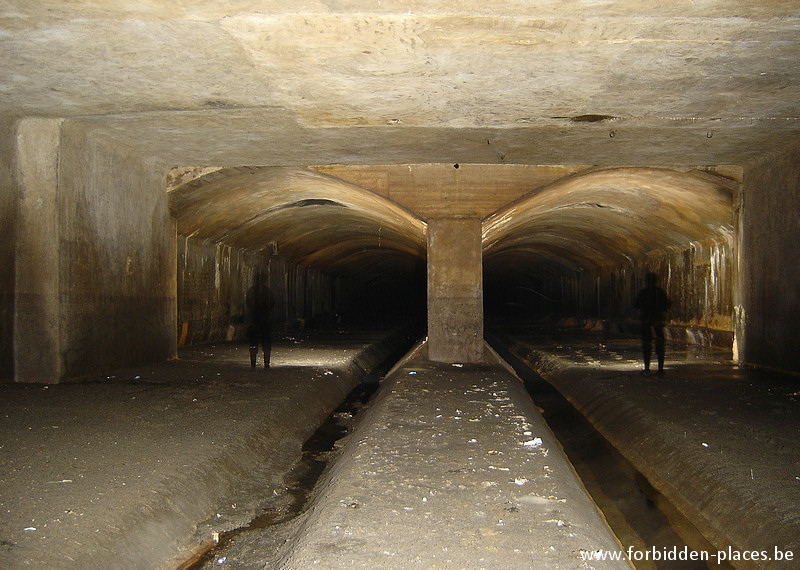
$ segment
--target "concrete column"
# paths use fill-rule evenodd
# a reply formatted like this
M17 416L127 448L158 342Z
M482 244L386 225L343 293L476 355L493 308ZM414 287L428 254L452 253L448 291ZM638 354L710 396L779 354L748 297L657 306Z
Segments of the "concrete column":
M482 280L481 221L476 218L438 218L428 220L427 266L428 270L428 336L429 358L434 361L454 363L458 362L471 363L483 361L483 303Z
M736 278L734 327L735 337L735 358L743 362L794 371L800 371L800 336L796 333L800 318L800 250L796 245L800 224L800 145L796 145L783 153L764 157L744 170L741 203L738 211L736 244L738 269Z
M13 165L16 159L16 119L5 118L0 120L0 382L12 381L14 377L14 364L13 341L15 294L15 249L17 205L17 195L16 184L13 172Z
M61 119L22 119L18 122L16 134L16 157L14 172L18 195L15 252L14 357L15 380L26 382L55 382L61 377L60 340L59 268L59 240L57 180Z

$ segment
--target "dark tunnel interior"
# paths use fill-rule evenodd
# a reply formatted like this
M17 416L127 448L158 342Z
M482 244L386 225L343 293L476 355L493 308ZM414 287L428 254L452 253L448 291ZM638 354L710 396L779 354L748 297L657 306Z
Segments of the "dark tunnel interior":
M273 0L252 1L8 0L0 4L0 292L0 568L175 568L228 533L256 523L240 549L269 556L247 567L586 567L597 551L647 543L631 522L669 502L663 517L692 551L723 548L779 555L799 553L800 334L800 15L794 1L621 2ZM304 481L310 501L286 520L305 446L329 422L354 430L331 444L319 482ZM649 315L634 301L654 273L659 287ZM359 416L339 408L357 390ZM696 528L683 535L671 507ZM583 458L600 458L604 465L579 471ZM665 547L680 544L651 526Z
M451 165L443 165L411 183L395 174L398 167L305 167L175 168L167 179L170 205L182 244L179 254L179 319L184 344L213 340L240 320L241 293L260 266L268 268L279 303L279 319L285 328L322 326L367 327L412 322L424 326L426 311L426 220L448 214L425 211L424 187L440 192L443 183L480 188L495 185L499 167L472 165L454 171ZM730 328L730 270L727 266L733 233L733 198L737 186L736 173L724 169L610 168L574 167L545 178L521 173L489 204L476 210L482 223L484 317L486 328L513 323L550 322L567 317L623 322L632 318L630 303L645 271L659 271L676 302L672 320L677 324ZM200 299L209 288L228 299L222 304ZM458 178L443 181L437 173L446 168Z

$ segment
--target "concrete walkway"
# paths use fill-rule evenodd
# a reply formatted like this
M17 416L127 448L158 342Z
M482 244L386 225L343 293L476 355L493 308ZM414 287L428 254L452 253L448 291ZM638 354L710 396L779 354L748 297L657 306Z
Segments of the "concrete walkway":
M740 367L731 362L729 352L714 349L668 346L665 376L642 376L638 339L615 338L582 329L512 332L499 342L556 387L610 442L720 550L739 568L797 568L800 557L800 377Z
M388 376L341 453L277 567L290 569L359 567L364 568L487 569L508 568L625 568L627 563L588 561L589 554L598 550L618 551L620 547L518 378L487 350L487 366L434 364L424 359L422 346Z
M184 350L180 360L116 371L113 375L58 385L0 384L0 568L75 569L133 569L174 568L198 545L198 523L215 518L220 501L254 474L259 474L266 493L282 485L282 476L298 458L302 444L368 372L395 350L400 339L385 332L335 335L307 341L291 340L275 345L272 370L250 369L247 345L225 344ZM242 521L217 520L217 530L224 531L249 519Z

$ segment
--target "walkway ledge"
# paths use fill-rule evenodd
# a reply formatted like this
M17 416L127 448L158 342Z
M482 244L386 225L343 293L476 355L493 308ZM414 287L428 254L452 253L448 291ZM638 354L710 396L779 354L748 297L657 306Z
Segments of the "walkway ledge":
M448 365L425 360L424 344L420 344L384 381L322 486L277 567L289 569L358 567L367 568L619 568L627 562L592 560L596 551L621 552L621 548L519 380L487 347L485 364Z

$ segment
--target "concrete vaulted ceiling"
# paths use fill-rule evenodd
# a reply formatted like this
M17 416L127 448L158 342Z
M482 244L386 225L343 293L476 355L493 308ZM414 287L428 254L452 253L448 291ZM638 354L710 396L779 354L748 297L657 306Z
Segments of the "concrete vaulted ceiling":
M733 234L733 198L737 182L719 175L695 171L681 172L665 169L623 168L585 172L565 178L529 194L492 215L484 224L484 266L488 272L503 275L527 267L536 267L540 278L564 275L580 270L619 266L657 250L679 249L689 244L730 238Z
M175 169L169 180L170 203L181 235L266 253L274 246L282 256L336 275L359 275L371 282L395 279L418 271L426 256L426 225L419 216L376 192L351 181L357 180L392 190L394 197L440 217L455 204L440 206L419 196L426 186L434 188L444 180L454 187L468 186L468 193L452 197L473 216L484 212L483 244L486 270L500 276L531 267L542 277L562 275L576 270L618 265L659 249L679 248L691 243L730 238L733 232L732 202L738 182L713 172L651 168L571 169L479 166L455 175L453 165L408 165L404 167L249 167L214 169ZM481 195L471 204L463 204L473 195L469 190L484 186L497 191L495 201ZM509 196L521 196L498 209L494 207L509 200ZM531 183L553 180L532 189ZM493 175L493 180L484 179L487 170Z
M275 253L299 263L316 267L330 274L349 276L361 274L369 281L397 278L414 272L425 262L425 224L411 213L377 195L338 179L306 169L276 167L217 169L183 184L180 177L170 189L170 205L177 220L178 232L182 235L267 254Z
M497 1L301 0L297 1L9 0L0 4L0 117L59 116L90 131L95 141L121 146L159 168L204 166L207 175L174 187L172 201L183 233L259 249L271 241L279 241L279 252L338 273L368 268L376 275L408 271L424 254L424 213L391 203L354 169L371 167L385 178L404 165L429 165L434 170L460 164L459 175L482 183L496 177L491 169L549 165L573 169L548 180L514 174L513 183L499 190L487 182L486 197L511 189L484 209L486 268L499 271L516 263L540 263L556 269L600 263L729 230L730 199L723 180L691 170L695 166L742 165L796 143L800 130L800 19L796 1L709 0L701 2ZM448 194L447 179L432 173L428 202ZM425 175L412 182L417 196L425 196Z

